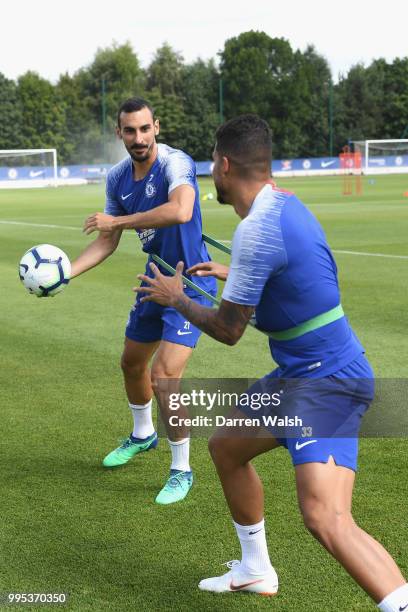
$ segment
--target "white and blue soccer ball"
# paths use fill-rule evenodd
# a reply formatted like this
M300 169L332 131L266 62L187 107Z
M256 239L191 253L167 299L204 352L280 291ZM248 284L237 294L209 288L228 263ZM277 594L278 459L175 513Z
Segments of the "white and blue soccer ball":
M42 244L30 248L23 256L19 265L19 275L23 284L29 292L40 297L46 297L53 296L62 291L69 282L71 273L71 264L68 257L62 250L55 246L47 244Z

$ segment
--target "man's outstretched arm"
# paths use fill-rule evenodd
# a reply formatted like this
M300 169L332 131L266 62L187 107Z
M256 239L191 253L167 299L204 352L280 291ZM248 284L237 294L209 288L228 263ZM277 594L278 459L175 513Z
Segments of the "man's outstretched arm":
M86 247L82 253L72 262L71 279L85 272L101 263L115 251L119 243L121 236L121 231L114 231L107 233L109 232L100 233L98 237Z
M182 273L185 264L178 262L176 270L176 275L172 277L162 275L156 265L151 262L150 266L155 276L151 278L144 275L138 275L139 279L147 283L147 286L133 288L137 292L143 294L142 301L154 301L162 305L174 307L194 325L218 341L230 345L236 344L241 337L254 311L254 307L236 304L223 299L218 309L204 307L198 304L185 295L183 290Z
M177 224L187 223L192 217L195 198L195 190L191 185L183 184L174 189L170 194L167 202L148 211L120 216L114 216L104 213L99 212L95 213L86 219L84 226L85 233L89 234L95 231L110 232L115 230L136 229L145 229L165 227Z

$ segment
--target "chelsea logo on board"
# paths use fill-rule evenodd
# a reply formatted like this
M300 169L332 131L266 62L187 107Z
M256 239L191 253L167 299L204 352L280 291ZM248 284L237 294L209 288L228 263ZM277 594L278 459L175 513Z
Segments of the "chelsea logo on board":
M149 180L146 185L145 190L145 195L150 198L154 196L156 193L156 187L151 182L151 181L154 177L154 174L152 174L151 176L150 174Z

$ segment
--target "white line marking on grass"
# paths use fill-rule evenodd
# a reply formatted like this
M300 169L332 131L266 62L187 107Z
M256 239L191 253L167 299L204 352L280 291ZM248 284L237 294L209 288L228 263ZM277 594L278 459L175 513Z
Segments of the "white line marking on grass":
M42 224L25 222L4 220L0 220L0 224L9 225L25 226L45 228L58 229L65 229L79 231L82 229L78 227L52 224ZM380 257L383 258L399 259L408 260L408 255L399 255L378 253L364 252L360 252L348 250L340 250L336 249L338 250L333 250L334 253L358 256ZM219 242L227 245L231 244L232 240L219 240Z
M333 250L334 253L343 254L353 255L358 256L368 256L375 257L390 258L403 259L407 260L408 259L408 255L403 255L385 254L379 253L363 252L359 252L344 250Z
M9 225L25 226L34 227L45 228L60 229L77 230L75 231L81 230L81 228L72 226L59 225L51 224L43 224L26 222L14 221L4 220L0 220L0 224Z
M342 202L307 202L306 208L324 207L330 210L340 208L342 212L365 212L368 210L377 209L382 206L386 207L386 210L398 209L407 207L407 202L397 198L391 201L373 201L349 200ZM232 206L213 205L206 203L201 205L202 212L218 212L220 213L225 212L230 213L232 209ZM359 207L354 208L355 205Z
M347 250L339 250L337 249L332 251L335 253L358 256L369 256L373 257L392 258L408 260L408 255L401 255L387 254L379 253L363 252L359 252ZM233 241L230 240L219 240L220 243L228 245Z

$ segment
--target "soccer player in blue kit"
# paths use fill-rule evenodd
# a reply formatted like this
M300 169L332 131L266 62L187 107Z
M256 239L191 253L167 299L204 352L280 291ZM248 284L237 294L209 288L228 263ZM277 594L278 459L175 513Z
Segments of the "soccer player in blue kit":
M114 252L118 245L123 230L136 230L150 262L153 252L173 266L181 259L191 266L201 261L209 261L209 256L202 238L202 226L198 187L194 162L186 153L155 142L159 131L159 124L149 103L142 98L131 98L123 103L118 112L117 134L122 140L129 155L109 171L106 184L106 205L104 213L95 213L86 220L83 230L88 234L99 230L99 235L72 264L72 278L99 264ZM180 379L201 331L174 309L153 304L143 304L138 297L130 314L125 333L125 343L121 363L127 395L134 422L133 431L120 446L108 454L103 461L104 467L115 467L125 464L136 454L157 447L158 438L152 420L152 398L154 390L165 425L168 421L168 407L163 390ZM193 476L189 462L189 431L185 428L173 429L168 433L172 457L169 479L156 498L158 504L169 504L182 500L191 488ZM203 278L199 286L214 296L216 292L215 278ZM203 305L211 304L206 298L187 288L186 293L195 301ZM149 363L154 354L151 370ZM151 272L147 264L146 275Z
M268 333L271 353L279 368L253 385L248 394L264 389L288 389L293 402L305 418L317 416L316 425L329 414L328 422L334 416L347 433L342 435L315 435L311 431L304 437L276 436L262 429L254 435L245 435L241 429L251 410L239 404L230 417L238 419L238 435L229 434L226 426L217 430L210 440L210 451L218 472L241 546L241 560L228 562L229 571L223 575L200 581L199 589L216 592L244 591L273 596L278 591L278 578L269 558L265 535L262 484L250 460L281 445L287 448L294 464L299 505L306 527L368 594L383 612L401 612L408 609L408 584L388 552L353 521L351 506L358 451L358 434L361 418L373 397L373 374L360 343L354 334L341 308L336 265L322 230L316 219L294 195L276 188L270 177L272 141L268 125L255 115L244 115L221 125L216 134L213 175L219 203L231 203L241 220L234 234L230 268L214 262L203 262L186 270L200 279L210 275L226 281L220 307L210 309L193 302L184 292L181 277L184 262L178 262L175 278L164 277L153 263L154 279L139 274L144 286L135 289L146 300L173 307L206 333L221 342L233 345L238 341L254 312L257 326ZM285 391L281 397L284 410Z

